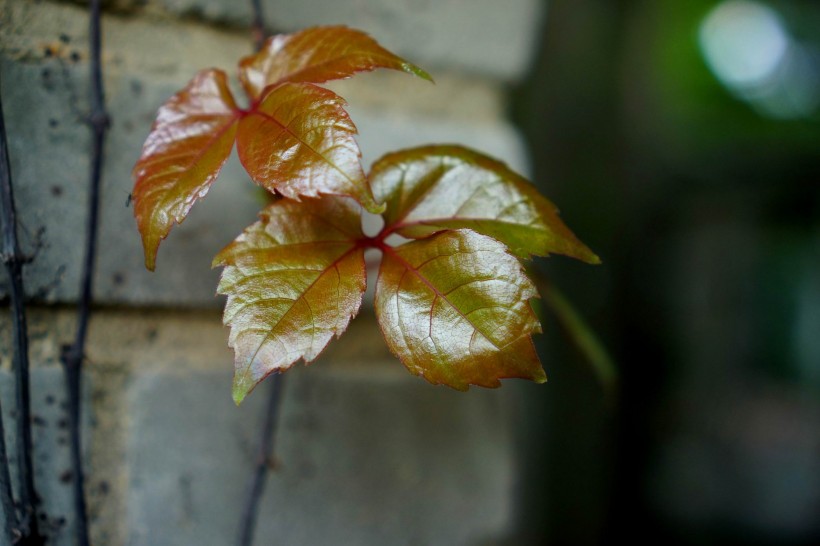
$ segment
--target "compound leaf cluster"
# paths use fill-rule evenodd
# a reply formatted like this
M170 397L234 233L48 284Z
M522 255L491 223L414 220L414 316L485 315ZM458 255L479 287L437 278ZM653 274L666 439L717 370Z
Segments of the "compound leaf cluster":
M424 71L389 52L364 33L344 27L320 27L270 38L260 52L239 61L239 77L250 106L239 108L229 89L225 72L215 69L204 70L161 108L134 170L135 217L143 240L146 267L153 270L160 241L185 218L196 201L205 196L236 142L240 160L254 182L280 197L260 212L260 218L214 258L213 266L223 267L218 293L227 296L223 322L230 327L229 343L235 353L234 399L238 403L269 374L283 372L299 360L313 361L334 337L340 336L360 309L366 285L365 248L376 248L382 252L374 308L386 343L412 374L464 391L471 385L498 387L502 378L546 379L530 337L541 330L529 301L538 294L522 268L522 260L557 253L595 264L600 261L560 220L557 209L525 179L502 163L461 145L428 146L391 153L376 161L367 176L362 168L355 128L340 96L317 84L378 68L391 68L429 79ZM361 225L362 208L383 216L384 228L374 237L364 235Z

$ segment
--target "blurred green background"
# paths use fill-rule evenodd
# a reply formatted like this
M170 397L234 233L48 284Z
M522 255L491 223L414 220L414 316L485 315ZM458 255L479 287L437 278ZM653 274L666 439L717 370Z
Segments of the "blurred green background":
M595 268L555 257L539 264L575 304L607 346L619 369L618 393L610 397L555 322L548 319L544 361L553 389L537 403L545 434L529 441L521 528L527 533L513 543L602 544L645 539L658 544L820 544L820 1L679 0L551 0L548 5L539 56L530 79L514 91L513 117L528 136L536 181L565 212L566 223L603 258L604 265Z

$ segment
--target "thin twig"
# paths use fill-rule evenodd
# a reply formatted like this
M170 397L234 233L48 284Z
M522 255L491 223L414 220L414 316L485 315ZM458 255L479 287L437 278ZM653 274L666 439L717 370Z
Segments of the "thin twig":
M269 380L270 386L261 429L261 436L257 450L254 471L248 484L246 500L241 516L238 546L251 546L253 538L260 500L264 489L267 473L272 461L281 395L283 380L282 374L276 374Z
M15 212L12 189L10 179L10 169L2 109L2 103L0 99L0 143L2 147L0 159L0 196L2 200L3 254L3 260L8 269L9 258L14 256L15 228L16 224L14 220ZM14 532L19 524L18 517L14 505L9 467L9 462L2 416L2 406L0 406L0 505L3 511L3 535L8 543L15 541ZM13 273L9 272L10 278Z
M101 178L105 135L109 125L109 119L105 106L101 60L101 27L100 0L92 0L90 14L91 110L88 122L93 132L92 141L92 155L85 251L78 308L77 334L73 345L63 347L61 359L65 369L69 408L69 424L71 455L73 470L73 490L76 524L76 541L78 546L89 545L87 510L84 489L84 474L82 461L80 412L81 398L81 376L92 296L92 284L96 255Z
M261 4L261 0L251 0L253 14L252 27L252 33L255 49L258 51L262 49L267 36L267 32L265 28L263 11Z
M18 522L18 518L14 506L8 461L8 457L5 439L5 434L2 417L0 420L0 507L2 507L3 524L2 529L2 536L7 544L13 544L18 537L15 537L15 533ZM0 416L2 413L2 406L0 406Z
M260 501L273 454L283 380L282 373L277 373L268 381L270 385L261 426L254 470L248 484L246 498L240 518L238 546L251 546L254 534ZM264 45L267 35L265 23L260 0L251 0L253 12L252 33L256 51L261 50Z
M15 378L17 413L17 454L18 458L20 511L17 519L17 528L24 545L41 543L35 508L36 497L33 474L31 418L29 380L28 336L24 302L22 268L25 258L21 252L17 235L17 223L4 121L0 102L0 185L0 200L2 204L2 257L9 275L14 345L13 362ZM6 503L10 495L10 477L7 466L5 443L4 437L2 441L3 460L1 464L6 467L2 472L2 499L7 521L12 519L12 513L6 510Z

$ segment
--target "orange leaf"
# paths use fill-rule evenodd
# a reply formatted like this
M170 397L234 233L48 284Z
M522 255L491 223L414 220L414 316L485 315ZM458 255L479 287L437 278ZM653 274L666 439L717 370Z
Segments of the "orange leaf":
M363 249L356 241L362 237L360 208L349 199L333 197L301 203L285 200L276 201L262 212L260 221L254 224L215 257L213 266L224 266L217 292L228 296L223 319L230 328L229 344L235 351L234 401L238 404L259 382L272 373L285 371L301 357L307 363L316 358L334 336L339 336L359 310L366 283Z
M384 49L373 39L363 32L342 26L312 27L295 33L274 36L268 39L264 47L257 53L241 60L239 64L239 77L246 91L252 99L258 97L267 86L288 81L318 83L349 77L359 72L385 68L404 71L431 81L431 77L421 69Z
M237 138L237 147L240 160L254 181L271 191L277 191L286 197L298 200L299 196L316 197L321 194L350 195L372 212L379 213L385 209L375 202L360 163L360 151L354 137L357 131L344 108L346 102L333 92L308 83L287 83L270 89L260 104L240 120Z
M534 186L503 163L464 147L452 146L428 146L391 153L375 162L369 177L376 199L386 204L385 222L388 230L410 238L423 238L443 229L468 228L503 242L520 258L528 258L532 255L546 256L551 253L563 254L591 263L600 263L599 258L577 238L561 220L556 207L538 192Z
M537 296L535 288L521 270L521 264L496 240L469 230L443 231L426 239L411 242L396 248L386 247L377 283L375 304L379 322L388 346L411 372L434 384L443 384L465 391L470 384L491 387L500 386L499 379L516 377L542 382L547 380L531 341L531 333L540 331L540 326L529 303L530 298Z
M170 99L161 108L145 143L140 157L133 170L134 187L133 192L134 212L143 242L146 268L154 270L157 251L161 240L167 237L174 223L182 223L196 200L205 196L229 155L233 145L239 112L227 84L226 74L220 70L210 69L199 72L185 88Z

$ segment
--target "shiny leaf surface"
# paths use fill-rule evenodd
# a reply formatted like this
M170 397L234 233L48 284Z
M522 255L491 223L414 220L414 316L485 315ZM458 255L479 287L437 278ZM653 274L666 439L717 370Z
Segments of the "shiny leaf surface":
M411 242L396 248L385 248L376 289L376 310L381 328L388 345L410 371L434 384L443 384L465 391L470 384L496 388L501 378L524 378L542 382L547 380L531 341L531 334L541 330L528 300L538 294L521 269L521 264L495 239L467 230L442 232L426 239Z
M360 208L348 199L332 197L301 203L284 200L276 201L262 212L260 221L254 224L215 257L213 266L224 266L217 292L227 296L223 320L230 328L229 345L235 350L235 370L233 396L237 404L261 381L271 373L284 371L300 358L308 363L316 358L334 336L339 336L359 310L366 283L363 249L355 243L361 236Z
M545 256L552 253L567 255L591 263L600 263L598 257L579 241L559 218L557 208L539 193L533 185L502 163L472 150L458 146L427 146L388 154L374 163L369 179L377 200L386 204L385 222L389 229L409 238L423 238L443 229L468 228L501 241L518 257L527 258L531 255Z
M241 82L251 99L258 97L267 86L288 81L319 83L351 76L358 72L369 71L379 68L385 68L403 71L432 81L429 75L419 68L384 49L372 38L363 32L342 26L312 27L296 33L270 37L261 51L240 61L239 72Z
M288 83L270 90L258 107L240 120L237 138L237 146L240 160L254 181L271 191L277 191L286 197L298 200L300 196L315 197L321 194L346 195L352 196L370 211L378 213L384 209L374 201L360 163L360 152L354 136L358 131L344 109L345 101L331 91L309 84L300 83L296 84Z
M168 235L174 223L182 223L196 200L205 196L231 151L235 136L239 112L228 87L225 72L212 69L199 72L188 85L162 106L133 171L134 187L133 192L134 212L143 241L146 268L153 271L160 241Z

